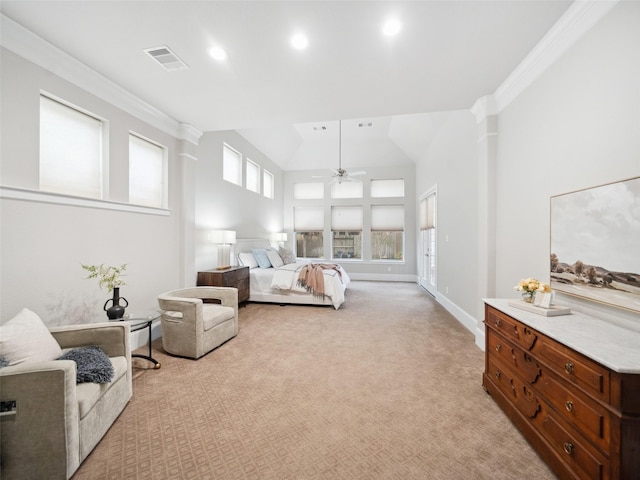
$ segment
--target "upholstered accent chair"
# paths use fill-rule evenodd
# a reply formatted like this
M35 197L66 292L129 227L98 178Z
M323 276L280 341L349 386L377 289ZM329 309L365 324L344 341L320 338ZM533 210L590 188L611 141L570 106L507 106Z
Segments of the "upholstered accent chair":
M62 351L93 345L99 346L110 359L113 369L113 378L107 383L77 382L77 366L74 360L49 360L35 359L0 368L0 395L2 403L1 444L0 453L1 457L0 476L3 480L20 479L68 479L99 442L126 406L132 395L132 378L130 340L130 325L125 322L103 322L94 324L72 325L49 328L50 332Z
M234 337L238 334L238 292L236 288L226 287L209 287L202 286L174 290L158 295L159 308L163 310L161 318L162 334L162 339L164 350L173 355L197 359ZM218 301L221 303L210 303L210 301Z

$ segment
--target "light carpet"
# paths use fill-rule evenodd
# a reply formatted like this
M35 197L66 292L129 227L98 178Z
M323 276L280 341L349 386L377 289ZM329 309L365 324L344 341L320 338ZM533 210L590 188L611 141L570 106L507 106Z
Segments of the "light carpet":
M240 309L240 331L238 336L197 361L168 356L162 349L161 340L154 342L154 355L163 365L155 371L143 360L134 359L134 398L74 476L75 480L94 479L510 479L517 478L543 480L556 478L481 387L484 353L475 346L473 336L417 284L354 281L346 293L346 302L341 308L252 304Z

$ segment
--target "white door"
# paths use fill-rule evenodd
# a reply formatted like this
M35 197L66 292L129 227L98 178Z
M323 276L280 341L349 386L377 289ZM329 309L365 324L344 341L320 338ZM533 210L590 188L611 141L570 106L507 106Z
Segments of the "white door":
M420 257L422 260L422 269L420 280L420 285L428 291L431 295L436 296L437 288L437 246L436 223L436 191L433 189L420 199L420 244L421 248Z

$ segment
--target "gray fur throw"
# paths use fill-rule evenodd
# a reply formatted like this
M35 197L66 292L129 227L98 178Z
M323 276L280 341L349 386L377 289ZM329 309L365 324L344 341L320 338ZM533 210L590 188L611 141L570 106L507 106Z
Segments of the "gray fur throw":
M104 351L99 346L93 345L89 346L76 348L68 351L58 358L58 360L72 360L76 362L77 368L77 383L81 383L90 382L102 384L110 382L113 378L114 374L114 370L111 361Z

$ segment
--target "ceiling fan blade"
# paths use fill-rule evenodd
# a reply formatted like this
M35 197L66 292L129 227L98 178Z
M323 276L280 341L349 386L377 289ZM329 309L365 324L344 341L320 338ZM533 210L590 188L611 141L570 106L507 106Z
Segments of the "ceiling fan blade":
M365 175L366 173L366 171L357 171L355 172L349 172L348 176L358 176Z

